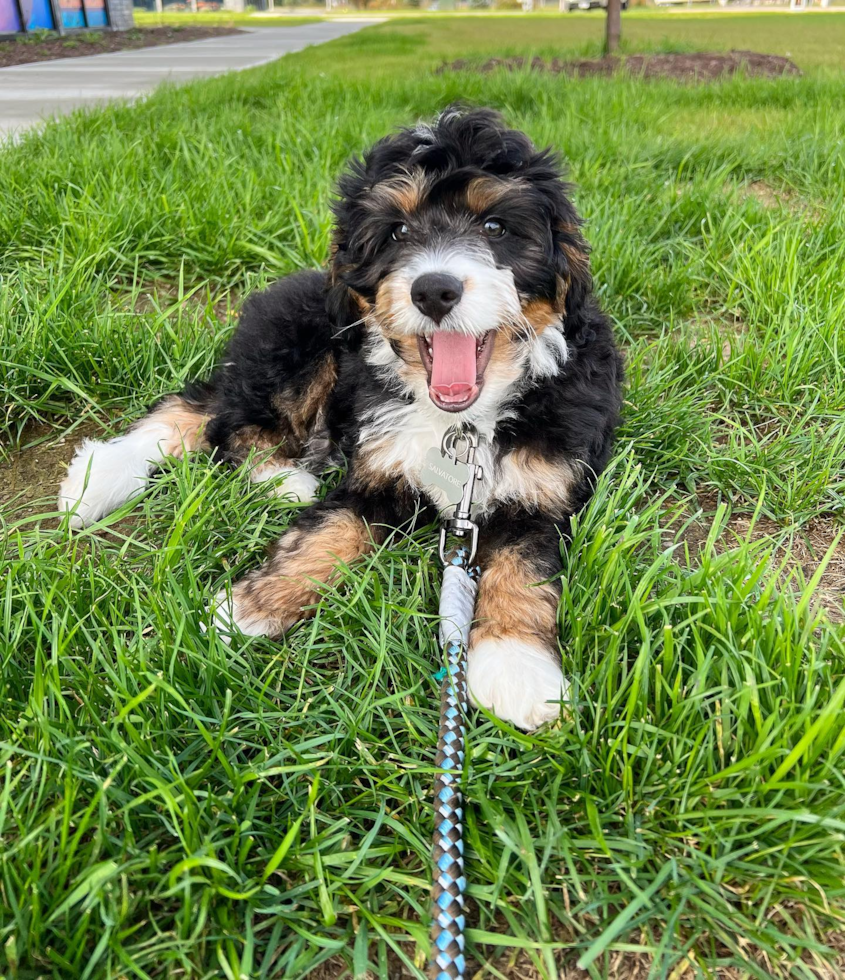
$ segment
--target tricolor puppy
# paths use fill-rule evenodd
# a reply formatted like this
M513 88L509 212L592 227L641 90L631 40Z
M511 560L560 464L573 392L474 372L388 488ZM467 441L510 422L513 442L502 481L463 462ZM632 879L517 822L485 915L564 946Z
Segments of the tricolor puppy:
M348 473L337 488L307 510L274 547L267 562L216 599L216 618L223 631L279 637L305 616L320 594L316 583L332 582L338 562L349 563L387 539L393 529L431 522L446 502L442 491L426 481L425 455L455 422L469 422L481 433L478 460L485 470L478 497L481 579L468 664L468 680L473 700L526 730L556 717L568 692L557 649L561 529L590 496L596 476L607 462L620 407L621 365L608 323L592 294L587 250L554 153L539 150L492 111L450 109L433 123L389 135L353 164L340 180L330 269L294 274L249 299L223 362L210 380L164 399L124 435L105 443L85 441L72 462L59 499L77 525L93 522L138 492L163 457L203 448L236 465L249 461L249 479L270 482L275 492L312 502L324 467L345 458Z

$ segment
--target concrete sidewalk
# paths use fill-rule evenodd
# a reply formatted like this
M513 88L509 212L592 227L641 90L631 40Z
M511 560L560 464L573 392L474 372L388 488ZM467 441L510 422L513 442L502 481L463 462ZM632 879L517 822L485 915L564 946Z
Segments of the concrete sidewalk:
M17 130L30 126L51 115L67 113L78 107L105 102L114 98L134 98L147 94L162 81L179 82L259 65L314 44L319 44L354 32L368 25L382 22L376 18L363 18L359 20L330 21L286 28L253 28L237 34L197 41L75 58L38 62L27 65L0 69L0 141Z

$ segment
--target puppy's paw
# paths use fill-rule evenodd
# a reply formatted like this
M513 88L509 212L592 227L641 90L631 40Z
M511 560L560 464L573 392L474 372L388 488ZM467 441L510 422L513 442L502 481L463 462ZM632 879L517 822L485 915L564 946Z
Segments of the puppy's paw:
M72 527L81 528L94 523L125 502L130 496L143 488L142 478L147 474L142 471L140 480L134 471L137 467L134 458L125 459L122 450L121 440L106 442L86 438L80 445L69 465L67 475L59 487L58 508L60 512L72 511L69 521Z
M528 642L512 637L484 639L469 649L467 679L471 700L475 705L485 707L501 718L525 730L536 729L545 722L557 719L560 713L560 702L568 697L569 686L553 653L539 644Z
M67 475L60 485L57 503L57 508L60 513L71 511L69 522L72 527L81 528L95 521L105 513L103 506L96 501L96 494L91 493L86 497L87 462L83 468L79 454L71 463Z
M290 498L301 503L310 503L316 499L320 483L319 479L311 473L296 467L265 465L256 467L249 476L255 482L271 482L273 486L273 492L278 496L284 498Z
M291 497L301 503L310 503L316 500L320 483L319 479L310 473L296 468L290 468L286 473L284 480L275 486L275 493L282 497Z
M231 642L231 636L239 633L246 636L267 636L275 634L274 623L266 617L261 615L255 604L246 593L243 582L232 587L231 594L224 590L218 592L210 607L210 611L219 636L227 644Z

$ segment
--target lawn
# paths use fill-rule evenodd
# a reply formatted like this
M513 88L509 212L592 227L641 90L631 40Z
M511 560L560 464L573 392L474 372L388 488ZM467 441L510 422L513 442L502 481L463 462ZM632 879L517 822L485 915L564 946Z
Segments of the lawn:
M225 645L203 632L209 596L260 561L264 548L295 518L298 508L204 459L169 464L143 498L83 533L50 517L61 467L81 434L119 432L155 398L208 371L234 326L240 296L283 273L327 259L331 184L347 157L392 127L429 116L456 97L498 106L512 123L565 153L592 249L596 287L626 350L628 389L617 454L565 550L559 641L565 670L574 680L577 711L531 736L473 712L466 817L470 952L496 977L693 978L841 977L845 894L845 626L845 332L845 149L842 59L845 17L824 13L627 17L630 48L719 46L790 52L805 77L695 87L630 79L577 81L534 74L433 74L444 59L598 49L599 17L441 17L388 23L245 73L161 91L145 102L75 115L0 151L0 432L4 444L0 491L5 557L0 617L0 975L25 978L422 976L427 949L427 886L437 695L433 630L438 571L431 531L353 566L312 619L280 645L261 639Z
M135 25L143 27L166 25L211 25L249 27L291 27L320 22L323 18L316 16L297 16L281 14L276 17L261 16L257 17L249 13L237 13L229 11L205 11L194 14L184 11L166 12L158 13L154 11L134 10Z

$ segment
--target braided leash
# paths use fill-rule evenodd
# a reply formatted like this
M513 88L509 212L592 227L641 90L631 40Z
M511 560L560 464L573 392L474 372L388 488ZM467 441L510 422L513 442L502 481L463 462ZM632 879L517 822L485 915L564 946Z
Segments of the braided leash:
M434 785L436 823L432 856L435 869L432 887L432 932L433 954L432 973L436 980L462 980L465 966L464 951L464 895L466 888L464 869L462 828L463 800L460 787L465 756L467 694L466 673L466 636L454 636L445 643L446 675L442 681L440 720L435 764L440 770ZM469 633L476 588L477 569L469 569L469 552L462 547L445 570L441 601L441 617L452 612L453 599L450 593L454 591L460 603L470 605L465 627L451 630Z
M440 620L439 638L445 661L442 681L436 762L439 772L434 784L435 828L432 856L434 867L432 890L432 956L430 975L436 980L463 980L465 968L465 889L462 825L463 805L461 786L466 750L466 718L467 701L466 660L470 628L472 623L479 570L471 565L476 550L478 529L469 517L474 482L481 477L480 467L473 464L477 438L471 429L462 449L447 432L441 452L454 461L465 464L466 481L453 518L446 521L442 529L440 552L444 567L439 610ZM449 533L459 537L471 536L470 547L460 546L447 556L446 540Z

